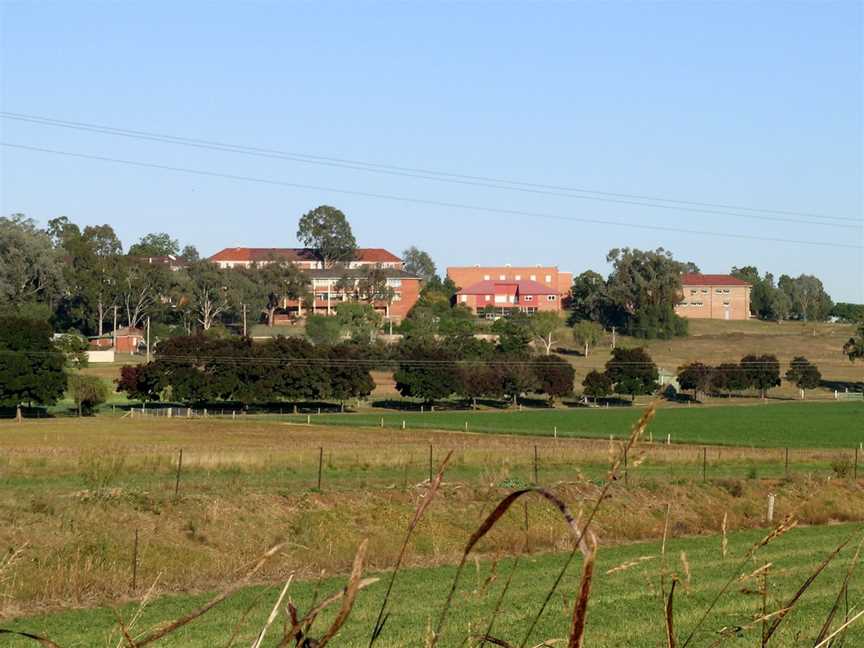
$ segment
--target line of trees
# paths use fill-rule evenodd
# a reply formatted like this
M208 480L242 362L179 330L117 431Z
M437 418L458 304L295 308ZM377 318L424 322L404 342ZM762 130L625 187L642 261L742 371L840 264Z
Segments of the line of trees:
M761 275L755 266L732 267L730 274L750 283L752 287L750 300L751 316L770 321L797 320L806 321L823 321L833 314L835 306L820 280L816 276L803 274L793 278L788 275L781 275L775 284L774 274L767 272ZM854 308L854 304L852 309L841 309L842 313L851 315Z
M134 400L180 402L188 404L230 401L247 405L282 401L349 400L369 397L375 386L369 370L375 363L364 355L358 346L350 343L316 347L301 338L278 337L262 342L254 342L248 338L215 338L202 335L174 337L161 343L154 361L146 364L123 367L116 387Z
M630 397L633 402L637 395L651 394L659 390L659 370L649 354L644 348L618 348L612 350L612 357L607 361L603 372L593 370L587 374L582 383L584 395L595 400L614 394Z
M699 394L730 394L751 390L757 391L763 400L767 395L769 390L781 385L781 370L779 361L776 356L769 354L757 355L751 354L743 357L739 363L725 363L715 366L711 366L698 362L689 363L679 368L677 378L680 389L692 391L694 399L698 399ZM804 400L806 390L818 387L821 383L821 374L818 367L801 355L793 359L785 376L786 380L795 385L800 391L800 396Z

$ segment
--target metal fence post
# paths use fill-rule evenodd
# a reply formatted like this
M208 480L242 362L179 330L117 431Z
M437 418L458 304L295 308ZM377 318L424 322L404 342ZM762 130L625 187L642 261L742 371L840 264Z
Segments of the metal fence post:
M319 458L318 467L317 488L320 492L321 489L322 481L323 453L323 447L319 447Z
M175 492L174 497L176 501L179 496L179 490L181 474L182 466L183 452L182 447L179 452L175 484Z

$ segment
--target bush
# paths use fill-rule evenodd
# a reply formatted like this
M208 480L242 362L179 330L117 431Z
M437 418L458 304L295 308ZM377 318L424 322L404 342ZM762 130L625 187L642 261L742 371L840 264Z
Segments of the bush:
M846 478L850 476L852 472L852 462L847 455L843 455L832 460L831 467L834 474L837 478Z
M97 377L78 374L71 374L68 379L68 387L70 395L75 403L78 410L79 416L90 416L98 405L102 404L107 401L109 390L105 383Z

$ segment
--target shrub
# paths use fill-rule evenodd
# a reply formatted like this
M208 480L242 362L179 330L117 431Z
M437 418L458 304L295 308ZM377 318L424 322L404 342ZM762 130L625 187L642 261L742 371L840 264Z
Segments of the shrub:
M98 405L103 404L108 398L108 388L104 382L98 377L78 374L71 374L68 379L68 386L69 392L78 410L79 416L90 416Z

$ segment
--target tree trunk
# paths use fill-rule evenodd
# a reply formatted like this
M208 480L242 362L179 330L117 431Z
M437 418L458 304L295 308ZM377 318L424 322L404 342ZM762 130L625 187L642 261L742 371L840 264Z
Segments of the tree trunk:
M585 342L584 347L584 357L586 357L587 358L589 354L589 346L588 342Z

